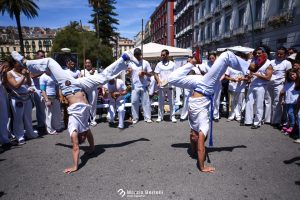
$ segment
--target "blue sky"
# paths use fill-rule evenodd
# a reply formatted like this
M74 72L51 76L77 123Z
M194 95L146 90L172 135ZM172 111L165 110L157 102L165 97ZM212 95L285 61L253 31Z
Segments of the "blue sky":
M21 16L21 22L22 26L37 26L53 28L59 28L68 25L70 21L77 21L81 20L83 25L89 25L92 29L94 25L87 23L91 19L90 15L92 10L88 4L88 0L40 0L36 2L40 9L38 10L39 16L36 18L28 20L25 16ZM119 20L118 31L122 37L126 37L132 39L141 29L141 23L142 17L144 20L144 24L148 21L155 8L159 5L162 0L116 0L116 8L115 12L118 14L117 19ZM7 26L9 25L16 26L15 19L10 19L6 12L4 16L0 15L0 26Z

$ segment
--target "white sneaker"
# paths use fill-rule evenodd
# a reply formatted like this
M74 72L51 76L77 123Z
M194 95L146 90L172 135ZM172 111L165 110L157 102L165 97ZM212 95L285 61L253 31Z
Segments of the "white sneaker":
M161 118L157 118L156 122L158 122L158 123L162 121L162 119Z
M152 120L151 119L147 119L146 121L145 119L145 122L150 123L152 123Z
M124 129L124 126L122 125L123 126L119 125L118 126L119 129Z
M227 120L227 122L233 121L234 119L234 117L229 117Z
M50 131L49 134L52 135L56 135L57 133L55 129L54 131Z
M130 60L136 63L137 65L139 62L134 56L131 51L127 51L123 53L122 57L125 61ZM123 56L125 55L127 59L125 60Z
M294 142L300 144L300 138L299 138L295 140L294 141Z
M16 51L12 51L11 54L12 58L16 61L23 67L25 66L23 64L22 61L24 57L21 55Z
M94 127L98 124L94 121L91 121L93 122L90 122L90 126L92 126Z
M132 120L132 124L136 124L138 121L139 120Z
M172 117L171 121L174 123L178 122L177 121L175 117Z

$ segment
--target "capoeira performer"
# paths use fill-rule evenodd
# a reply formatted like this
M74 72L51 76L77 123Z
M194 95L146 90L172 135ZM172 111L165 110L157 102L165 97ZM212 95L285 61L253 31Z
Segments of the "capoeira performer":
M114 124L115 112L118 111L118 116L119 122L118 127L119 129L123 129L124 127L125 107L125 101L124 96L127 92L125 83L120 79L113 79L103 86L107 91L109 95L109 107L107 117L108 120L110 125Z
M164 114L165 94L166 92L167 94L168 101L170 108L170 120L174 123L178 122L177 121L175 117L174 103L174 87L169 85L168 82L168 78L171 73L175 70L175 63L169 59L169 50L165 49L161 51L161 60L156 66L154 71L154 75L159 89L159 98L158 117L156 121L156 122L160 122L163 120Z
M57 85L53 76L49 71L47 71L39 78L39 82L40 88L42 92L42 99L45 105L46 123L46 129L48 133L48 134L52 135L57 134L57 132L61 131L61 111L59 97L59 89Z
M214 90L215 86L218 82L229 66L231 66L235 69L241 70L245 75L249 66L250 71L256 71L260 66L261 61L259 60L256 64L252 63L249 65L247 62L233 54L234 53L228 51L221 54L216 60L209 71L202 77L197 75L193 76L192 75L188 76L187 75L191 70L196 62L195 58L190 62L179 68L172 73L169 77L168 82L172 85L188 89L193 90L193 94L189 99L189 121L191 129L191 133L190 138L192 151L196 154L198 153L198 159L200 171L205 172L214 172L215 168L204 165L205 155L205 145L204 145L209 129L209 119L208 117L209 107Z
M13 51L11 55L14 60L18 62L20 66L25 66L33 73L37 73L49 70L57 82L63 94L69 102L69 106L68 110L69 118L68 128L73 146L72 154L73 160L73 166L64 170L65 173L71 173L77 171L79 159L79 144L83 142L87 139L90 145L90 152L94 152L94 141L93 136L89 128L88 122L91 107L88 103L85 94L82 90L86 91L98 85L102 85L114 78L123 70L127 69L127 61L133 60L131 61L138 62L130 52L124 53L120 58L105 69L102 73L93 75L86 77L75 79L60 66L56 61L51 58L46 58L38 60L25 60L22 55L15 51Z
M95 86L95 87L88 91L86 91L88 100L90 104L92 107L91 120L90 124L91 126L95 126L97 125L96 120L96 118L97 102L99 90L98 92L98 86ZM92 63L90 59L86 59L85 62L85 69L81 71L80 77L84 77L99 73L96 70L93 66L92 68Z

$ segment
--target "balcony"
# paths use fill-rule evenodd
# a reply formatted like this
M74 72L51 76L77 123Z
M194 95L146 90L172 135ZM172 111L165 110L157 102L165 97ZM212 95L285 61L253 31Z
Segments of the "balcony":
M204 19L203 17L199 19L199 23L202 24L205 22L205 17Z
M221 4L217 5L214 9L214 14L219 14L220 13L222 9Z
M205 16L206 21L207 20L213 17L213 13L211 12L207 13Z
M293 10L294 9L290 9L286 10L282 10L279 14L280 15L271 16L268 21L268 25L274 28L278 28L282 25L285 25L289 23L292 23L294 19Z
M204 44L208 44L211 43L211 39L205 39Z
M260 30L265 28L265 21L256 21L254 24L254 30Z
M212 42L217 42L221 40L221 36L220 35L216 35L218 36L214 36L212 39Z
M234 30L233 31L233 35L236 36L242 35L245 34L246 28L246 26L243 26L238 28Z
M232 33L230 32L232 31L227 31L229 32L225 32L222 36L223 36L223 39L227 39L231 38Z
M222 7L225 8L232 6L233 2L232 0L223 0L222 3Z

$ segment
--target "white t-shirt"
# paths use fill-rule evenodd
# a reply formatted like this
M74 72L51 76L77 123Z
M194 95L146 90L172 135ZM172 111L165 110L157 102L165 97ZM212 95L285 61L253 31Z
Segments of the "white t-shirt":
M158 74L161 82L162 82L163 85L168 82L168 78L170 75L175 69L175 63L173 61L169 61L165 63L164 64L161 60L156 66L154 72Z
M76 79L80 77L80 71L78 70L74 70L74 71L69 69L65 69L67 70L69 74L71 74L72 77Z
M87 69L83 69L85 70L81 70L80 73L82 77L86 76L85 77L95 74L99 74L98 73L96 69L93 74L89 73L93 70L88 71Z
M139 72L143 70L144 71L148 73L151 73L152 71L151 67L148 61L144 60L143 60L138 63L140 64L136 64L135 62L129 62L129 66L132 70L131 78L132 80L132 85L133 89L136 88L146 87L147 85L147 76L141 77L139 76Z
M229 83L228 90L234 92L244 92L245 90L246 83L243 81L239 82L229 81ZM237 79L238 78L243 78L244 76L242 71L236 70L230 67L229 66L225 74L231 78Z
M39 80L40 78L39 83L41 87L41 89L45 88L46 94L49 95L56 95L56 82L53 76L50 76L45 73L39 78Z
M295 82L286 82L283 88L283 90L285 93L285 103L288 104L296 104L297 102L297 101L299 94L300 91L298 91L294 90L295 86Z
M253 77L250 84L251 87L256 86L261 86L266 85L270 82L268 80L264 80L257 77L258 76L253 76ZM267 69L270 65L271 64L270 60L267 59L267 60L264 65L260 68L258 69L257 73L264 75L266 74Z
M275 60L277 59L271 61L271 64L273 68L273 72L272 75L271 80L273 84L280 84L284 82L285 80L285 74L287 70L292 68L291 62L287 60L277 61L279 60Z

